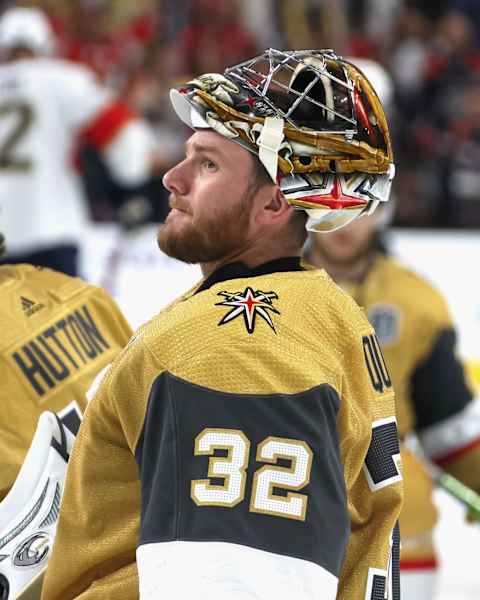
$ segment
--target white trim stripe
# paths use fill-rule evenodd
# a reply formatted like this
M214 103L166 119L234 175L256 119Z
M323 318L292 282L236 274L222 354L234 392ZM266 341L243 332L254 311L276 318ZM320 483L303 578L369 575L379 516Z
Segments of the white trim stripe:
M223 542L199 542L173 541L141 545L137 550L137 563L139 575L140 600L152 600L160 598L194 598L198 600L281 600L318 600L319 596L324 600L335 600L337 592L338 578L318 565L308 561L272 553L240 545Z
M443 458L444 456L458 451L467 446L480 437L480 398L478 397L473 400L459 413L441 422L419 432L418 436L425 452L431 459L435 460Z

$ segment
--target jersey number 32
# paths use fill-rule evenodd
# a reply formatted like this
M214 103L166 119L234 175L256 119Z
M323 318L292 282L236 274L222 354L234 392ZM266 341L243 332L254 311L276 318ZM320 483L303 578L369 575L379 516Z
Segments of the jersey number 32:
M314 453L305 441L269 436L257 446L256 460L273 466L263 466L254 472L249 512L267 514L290 519L305 521L308 501L308 496L297 492L309 483ZM232 429L206 428L195 438L194 455L209 455L208 479L196 479L191 482L191 497L198 506L220 506L233 508L244 500L251 442L241 430ZM281 488L287 492L282 496L273 494L273 488ZM277 465L279 459L290 461L290 466L286 467ZM215 451L224 451L224 456L214 455Z

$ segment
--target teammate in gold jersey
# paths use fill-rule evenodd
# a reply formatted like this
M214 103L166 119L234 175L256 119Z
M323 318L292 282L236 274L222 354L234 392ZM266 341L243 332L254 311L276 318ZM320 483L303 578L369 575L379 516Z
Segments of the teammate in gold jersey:
M0 269L0 398L1 409L0 432L0 597L4 600L23 597L21 590L28 590L26 599L40 598L41 581L53 544L67 461L87 400L86 394L96 377L115 357L131 336L131 329L115 303L103 290L61 273L24 264L17 265L1 264ZM4 237L0 234L0 254L5 250Z
M103 289L89 285L82 281L48 269L42 269L27 265L6 265L0 266L0 357L2 418L0 422L0 498L4 497L10 488L22 463L32 438L40 414L46 410L59 411L74 402L82 413L87 403L85 395L97 373L112 361L131 336L131 329L115 303Z
M396 525L402 499L402 481L392 385L372 328L354 302L321 271L303 269L299 261L307 227L334 228L387 200L393 169L388 128L375 92L358 71L329 51L269 52L220 74L206 74L170 93L176 113L196 131L187 143L185 158L165 175L172 210L158 234L159 247L171 257L202 264L205 280L142 327L106 374L87 411L69 467L56 544L43 589L43 600L195 598L199 600L312 600L398 599L398 532ZM334 156L341 173L337 176L326 171Z
M404 439L415 431L427 456L476 491L480 491L480 403L469 386L464 369L455 352L456 332L444 298L428 281L404 266L384 251L381 232L386 215L379 211L374 215L360 220L329 236L310 235L305 255L308 262L327 271L364 309L375 330L390 371L394 388L400 438ZM402 538L401 567L402 596L408 600L430 600L434 598L437 563L432 534L437 518L437 512L432 499L433 483L420 459L402 448L402 456L405 473L405 501L400 520L400 529Z

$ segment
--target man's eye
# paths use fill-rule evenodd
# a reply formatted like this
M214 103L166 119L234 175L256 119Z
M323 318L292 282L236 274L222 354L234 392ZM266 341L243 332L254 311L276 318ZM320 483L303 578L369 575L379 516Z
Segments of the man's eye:
M217 164L210 160L205 160L203 163L204 168L209 171L212 171L217 169Z

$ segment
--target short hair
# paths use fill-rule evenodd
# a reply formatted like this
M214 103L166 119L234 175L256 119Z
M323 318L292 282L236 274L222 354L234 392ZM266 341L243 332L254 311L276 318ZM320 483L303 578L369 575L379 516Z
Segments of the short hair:
M272 180L266 169L257 156L250 152L249 153L252 159L252 170L250 180L250 184L251 190L253 194L255 193L265 185L274 185Z

